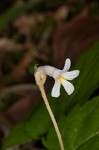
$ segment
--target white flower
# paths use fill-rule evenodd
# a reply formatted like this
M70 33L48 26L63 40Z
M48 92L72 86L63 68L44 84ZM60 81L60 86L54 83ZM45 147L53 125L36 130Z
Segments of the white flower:
M52 94L51 92L52 97L59 97L60 93L60 88L62 84L64 88L68 95L71 95L73 93L74 89L73 83L72 85L68 80L72 80L78 76L80 72L79 70L69 71L68 70L70 69L71 63L70 59L67 58L65 62L65 64L63 70L61 70L51 66L43 66L38 68L38 70L43 71L48 75L54 78L55 82L54 87L53 85Z

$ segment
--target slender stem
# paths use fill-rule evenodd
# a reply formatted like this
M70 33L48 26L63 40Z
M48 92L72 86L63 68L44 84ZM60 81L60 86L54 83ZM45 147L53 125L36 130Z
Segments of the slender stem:
M39 88L40 90L44 101L47 109L51 118L53 124L57 135L60 146L61 150L64 150L64 146L63 143L59 129L56 121L53 113L51 109L46 95L45 90L43 85L39 86Z

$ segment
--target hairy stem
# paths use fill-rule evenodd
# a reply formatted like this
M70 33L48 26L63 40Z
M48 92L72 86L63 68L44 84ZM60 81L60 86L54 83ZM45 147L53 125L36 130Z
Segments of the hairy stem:
M39 88L41 92L42 96L43 99L45 104L48 111L53 124L57 135L60 146L61 150L64 150L64 146L63 143L59 129L56 121L53 113L50 107L46 94L44 87L44 85L39 85Z

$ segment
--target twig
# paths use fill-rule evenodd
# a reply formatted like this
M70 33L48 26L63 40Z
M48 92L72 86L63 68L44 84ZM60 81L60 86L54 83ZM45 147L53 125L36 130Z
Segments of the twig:
M41 37L41 40L37 47L34 46L33 48L33 45L29 47L31 47L31 50L27 52L25 56L23 58L18 64L15 68L10 74L12 77L17 78L24 74L25 71L27 67L33 59L34 58L38 57L39 55L39 51L40 53L41 48L43 48L45 44L47 39L48 39L50 33L50 29L49 28L45 31L44 32ZM43 58L46 59L48 58L44 56L45 55L40 54L40 58L43 59Z

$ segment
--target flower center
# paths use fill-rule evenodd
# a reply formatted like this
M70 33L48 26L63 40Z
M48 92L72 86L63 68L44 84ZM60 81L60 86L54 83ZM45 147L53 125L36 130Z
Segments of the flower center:
M66 78L62 76L59 76L58 79L59 82L62 83L62 80L66 80Z

